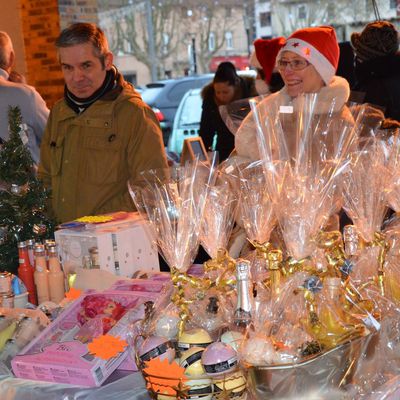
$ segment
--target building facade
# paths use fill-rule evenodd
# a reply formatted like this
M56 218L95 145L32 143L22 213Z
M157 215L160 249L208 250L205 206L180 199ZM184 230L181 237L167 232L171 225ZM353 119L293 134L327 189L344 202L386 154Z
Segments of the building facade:
M361 31L366 24L378 18L385 19L390 21L399 27L400 15L400 0L377 0L376 3L379 15L375 14L373 3L371 0L357 0L353 1L343 0L255 0L255 18L256 36L267 38L279 36L288 36L294 31L298 29L310 26L327 25L333 25L336 29L339 41L349 41L352 32L357 31Z

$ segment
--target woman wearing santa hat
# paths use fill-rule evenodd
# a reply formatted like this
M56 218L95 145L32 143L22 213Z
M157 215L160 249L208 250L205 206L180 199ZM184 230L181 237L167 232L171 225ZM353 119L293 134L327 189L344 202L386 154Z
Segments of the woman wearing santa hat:
M280 90L283 87L284 83L279 73L276 68L276 58L285 41L284 37L277 37L279 38L267 39L258 39L253 42L254 49L249 62L250 66L257 70L257 75L255 83L256 90L259 95L268 95Z
M276 66L281 75L285 85L279 92L272 94L262 101L263 107L275 104L287 104L292 101L295 108L296 103L295 98L301 93L318 93L318 101L315 112L319 114L326 114L334 103L334 111L340 118L352 121L351 113L345 105L350 93L349 84L345 79L335 75L339 57L339 50L335 30L328 26L301 29L296 31L286 40L280 41L281 45L277 57ZM235 148L238 156L257 161L260 157L257 144L255 123L251 112L243 122L235 137Z

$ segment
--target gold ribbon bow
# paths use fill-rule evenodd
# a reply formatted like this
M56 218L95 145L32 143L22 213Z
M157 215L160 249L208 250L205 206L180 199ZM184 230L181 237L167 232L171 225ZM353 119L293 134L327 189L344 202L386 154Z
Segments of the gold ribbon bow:
M187 321L190 315L189 305L196 299L201 299L205 297L205 293L212 285L211 281L208 279L192 276L178 270L175 266L171 270L171 279L175 290L170 300L176 305L179 310L180 323L179 324L179 335L181 335L184 329L186 321ZM189 286L196 290L195 295L188 298L186 298L185 288Z
M235 264L235 260L229 256L227 249L218 249L216 257L205 262L204 265L205 273L208 274L211 272L216 271L217 273L215 279L214 285L217 289L222 290L231 290L235 285L236 280L231 278L226 278L227 275L231 274L235 274L236 269Z

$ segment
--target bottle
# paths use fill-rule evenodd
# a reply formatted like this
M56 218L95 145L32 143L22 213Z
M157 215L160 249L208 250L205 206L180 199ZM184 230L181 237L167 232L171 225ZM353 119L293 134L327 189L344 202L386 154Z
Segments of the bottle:
M47 267L48 269L49 252L49 249L56 246L56 244L55 240L50 239L45 239L47 240L44 240L45 253L46 259Z
M273 296L278 296L280 292L281 288L280 289L281 281L281 274L280 267L282 260L282 252L279 250L270 250L268 254L268 268L270 272L270 276L271 292Z
M49 287L48 276L48 272L46 262L45 249L44 245L40 244L36 244L34 249L35 261L35 265L34 280L36 287L37 295L39 304L50 300Z
M48 275L49 287L50 300L58 304L64 297L65 293L65 277L63 272L61 268L60 262L58 256L57 249L54 245L48 248L48 253L49 271Z
M345 246L345 252L348 257L351 257L356 255L358 249L358 245L359 239L358 234L354 225L346 225L343 229L343 239Z
M6 340L4 347L0 354L0 361L4 363L5 365L9 367L11 365L11 361L19 351L19 350L15 342L15 339L11 338Z
M12 274L6 271L0 271L0 294L3 293L10 293L12 290Z
M25 242L27 246L29 258L30 264L32 268L32 269L34 273L34 264L35 266L34 257L34 247L35 243L34 239L29 239L25 241Z
M252 287L252 283L250 277L250 262L241 258L236 261L237 289L237 303L236 308L234 314L234 325L239 328L244 330L251 324L252 320L252 306L251 299Z
M216 331L216 330L222 326L222 319L220 315L219 310L218 298L215 296L210 296L208 300L208 303L206 309L206 322L205 320L206 329L210 332Z
M31 304L37 305L37 300L35 284L34 279L34 270L30 262L29 254L28 249L26 242L18 242L19 261L18 276L24 284L28 292L28 299Z
M41 327L39 318L34 318L23 316L19 322L19 326L17 331L15 335L14 334L15 343L19 350L21 350L32 340L40 333Z
M35 338L40 331L40 325L38 317L36 319L21 315L16 322L16 328L11 338L10 338L5 342L5 346L0 354L0 360L4 362L8 367L11 365L11 361L14 357L17 354L32 340Z
M89 252L91 261L91 268L94 269L100 269L99 254L98 248L96 246L89 248Z
M365 329L364 325L360 324L351 314L346 311L344 300L341 287L341 279L337 277L325 277L318 304L318 323L313 325L313 332L317 340L328 349L332 348L343 342L352 338L360 336L364 333Z

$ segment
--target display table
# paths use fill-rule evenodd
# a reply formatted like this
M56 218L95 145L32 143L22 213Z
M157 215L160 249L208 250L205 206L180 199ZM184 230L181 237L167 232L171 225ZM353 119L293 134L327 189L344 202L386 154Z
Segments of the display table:
M11 376L0 375L0 399L3 400L150 400L144 385L144 381L140 373L130 373L123 371L116 371L101 387L95 388L84 388L76 386L50 383L27 380L10 377ZM371 400L396 400L400 399L400 378L396 376L374 393L360 399ZM345 393L334 392L321 394L315 393L302 397L294 395L293 397L279 400L327 400L354 400L354 397Z

